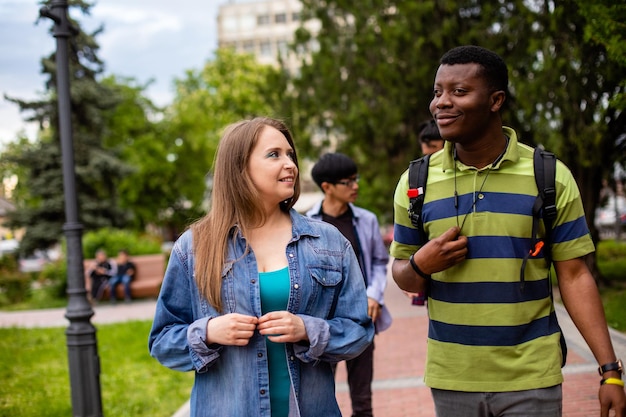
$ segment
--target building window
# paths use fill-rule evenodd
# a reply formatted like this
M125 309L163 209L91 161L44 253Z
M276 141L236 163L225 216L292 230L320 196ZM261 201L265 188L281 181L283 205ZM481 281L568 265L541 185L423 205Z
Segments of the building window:
M287 19L287 17L285 13L277 13L279 14L275 14L275 23L286 23Z
M255 51L255 46L254 41L249 40L243 42L243 51L247 53L254 53Z
M292 21L299 21L300 19L300 13L298 12L293 12L292 15Z
M309 47L309 51L312 52L317 52L320 50L320 46L318 41L315 39L313 39L308 43Z
M287 41L283 40L278 40L276 44L278 52L278 54L282 57L287 57L288 47Z
M247 14L239 17L239 30L251 30L255 28L256 26L256 16L252 14Z
M271 44L269 40L265 40L260 42L260 55L263 56L268 57L272 56L272 51Z
M238 22L236 17L225 17L222 21L222 29L227 32L237 31L238 27Z
M253 15L245 15L240 17L240 25L239 29L242 30L249 30L254 29L256 21L255 16Z
M268 25L270 24L270 17L268 14L264 14L262 15L258 15L257 18L257 23L259 26Z

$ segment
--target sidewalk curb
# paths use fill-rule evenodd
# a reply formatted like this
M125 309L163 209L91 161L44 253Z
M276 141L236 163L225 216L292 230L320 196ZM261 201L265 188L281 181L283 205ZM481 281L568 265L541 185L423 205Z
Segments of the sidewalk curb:
M188 399L176 412L176 413L171 416L173 417L189 417L190 415L190 403Z

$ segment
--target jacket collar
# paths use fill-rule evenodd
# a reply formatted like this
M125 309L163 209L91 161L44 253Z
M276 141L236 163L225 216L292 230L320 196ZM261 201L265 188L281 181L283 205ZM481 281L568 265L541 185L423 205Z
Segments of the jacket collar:
M306 215L309 216L316 218L321 218L322 214L322 207L323 199L315 203L311 209L307 211ZM354 209L357 207L352 203L348 203L349 209L351 211L354 218L358 218L359 214L358 210Z

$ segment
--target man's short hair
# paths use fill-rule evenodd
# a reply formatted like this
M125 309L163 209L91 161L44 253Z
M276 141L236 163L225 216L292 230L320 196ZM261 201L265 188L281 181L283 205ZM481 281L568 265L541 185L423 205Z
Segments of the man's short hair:
M438 127L433 119L430 119L420 124L419 128L419 132L418 136L420 143L428 143L433 140L443 140L440 134Z
M312 168L311 175L316 184L321 188L322 182L328 182L333 184L342 179L346 179L357 174L357 167L355 162L348 156L340 153L329 153L322 155Z
M496 53L485 48L473 45L466 45L453 48L444 54L439 61L441 65L469 64L475 63L481 66L482 70L481 74L486 79L489 86L495 91L502 90L508 95L508 70L506 65L502 58Z

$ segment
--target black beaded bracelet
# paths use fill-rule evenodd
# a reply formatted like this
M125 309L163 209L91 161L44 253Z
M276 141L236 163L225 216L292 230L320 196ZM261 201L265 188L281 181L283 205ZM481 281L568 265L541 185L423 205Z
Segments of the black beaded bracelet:
M424 279L429 280L431 279L431 276L427 274L424 273L417 265L414 260L414 254L412 254L409 259L410 264L415 272Z

